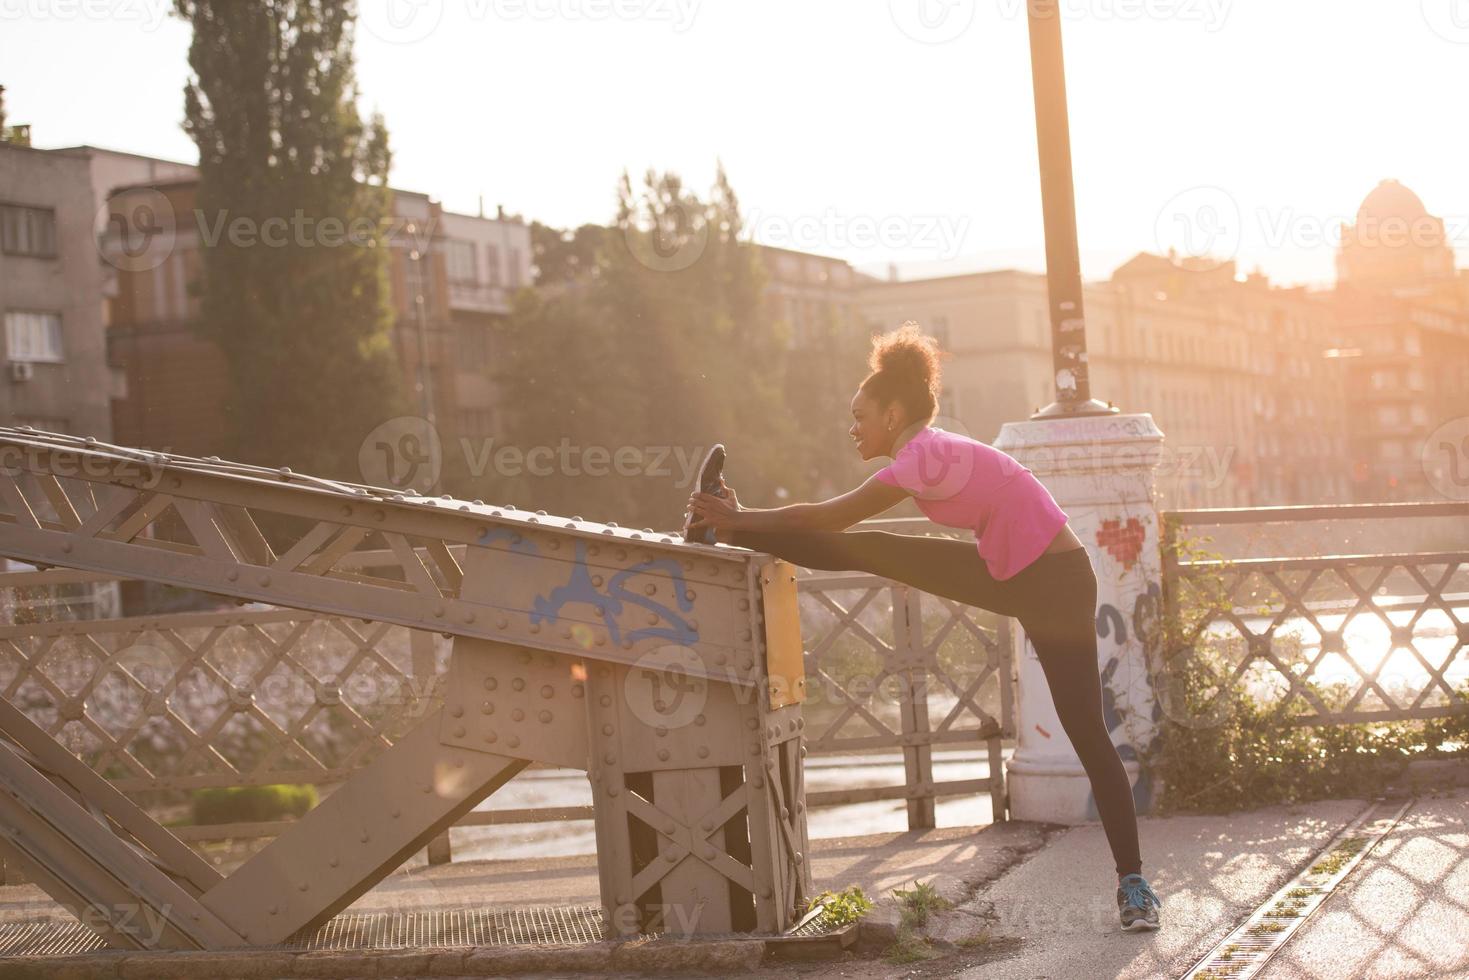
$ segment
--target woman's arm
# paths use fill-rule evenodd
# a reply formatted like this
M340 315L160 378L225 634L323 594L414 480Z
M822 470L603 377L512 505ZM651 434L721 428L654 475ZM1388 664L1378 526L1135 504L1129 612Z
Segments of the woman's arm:
M717 530L721 528L758 531L803 530L842 531L863 520L889 509L909 495L907 491L880 481L874 476L855 489L836 497L816 503L799 503L770 509L742 508L733 496L723 498L699 492L690 496L690 508L697 517Z

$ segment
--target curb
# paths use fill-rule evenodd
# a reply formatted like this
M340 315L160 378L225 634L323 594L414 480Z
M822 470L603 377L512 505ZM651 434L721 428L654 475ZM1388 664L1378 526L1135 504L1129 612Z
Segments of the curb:
M295 952L275 950L133 952L120 951L69 956L31 956L0 959L0 973L8 980L193 980L202 976L215 980L283 980L296 978L483 977L554 971L560 973L662 972L694 970L735 974L758 969L767 951L762 939L714 940L652 939L536 947L479 947Z

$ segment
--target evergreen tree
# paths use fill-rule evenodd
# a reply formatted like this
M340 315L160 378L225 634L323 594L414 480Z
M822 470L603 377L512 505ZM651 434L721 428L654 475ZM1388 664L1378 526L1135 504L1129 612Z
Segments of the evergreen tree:
M189 61L193 74L185 89L186 129L199 148L198 218L202 244L202 314L197 328L224 351L232 384L227 403L233 438L228 454L248 461L357 480L358 445L375 424L402 411L401 378L392 345L388 279L388 142L383 120L375 115L366 125L359 114L352 50L356 4L351 0L176 0L176 13L194 29Z
M811 499L823 484L845 490L861 478L844 432L851 394L863 374L866 338L794 356L787 325L768 316L759 247L743 240L738 198L721 166L707 201L688 191L676 174L648 172L637 190L626 173L619 182L615 219L598 237L581 228L575 237L548 228L541 237L549 253L572 251L574 241L596 242L590 262L549 262L542 269L557 269L536 292L524 291L504 328L499 382L509 411L501 442L523 453L539 447L599 447L641 462L634 472L599 476L561 471L559 458L553 473L509 475L491 467L472 494L502 503L665 530L676 526L690 488L687 471L713 442L724 442L731 454L727 479L752 506L775 506L787 499Z

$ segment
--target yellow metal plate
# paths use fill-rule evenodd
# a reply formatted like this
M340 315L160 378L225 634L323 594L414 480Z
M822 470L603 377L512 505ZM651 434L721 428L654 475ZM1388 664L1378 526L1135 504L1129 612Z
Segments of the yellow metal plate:
M769 704L771 710L795 703L806 700L806 685L795 573L795 567L787 562L777 560L761 566L760 577L763 598Z

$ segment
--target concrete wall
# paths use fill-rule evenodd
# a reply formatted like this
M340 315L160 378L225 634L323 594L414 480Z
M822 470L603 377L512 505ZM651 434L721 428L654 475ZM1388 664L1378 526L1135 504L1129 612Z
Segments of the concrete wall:
M103 268L94 231L97 210L88 158L81 153L50 151L0 144L0 202L54 209L56 217L56 257L0 254L0 311L34 311L60 314L64 363L36 363L31 381L12 381L7 350L5 368L0 374L0 416L8 424L36 424L103 439L111 439L110 398L121 391L120 379L107 365L103 312Z

